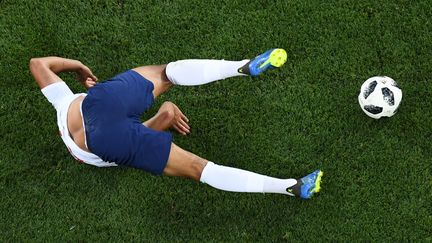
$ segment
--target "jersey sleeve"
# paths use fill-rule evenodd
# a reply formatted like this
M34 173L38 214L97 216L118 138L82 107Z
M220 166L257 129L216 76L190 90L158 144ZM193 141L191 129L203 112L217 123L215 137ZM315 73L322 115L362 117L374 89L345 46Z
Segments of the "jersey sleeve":
M73 93L63 80L59 82L56 82L47 86L41 90L43 94L54 107L57 110L59 106L63 99L69 96L73 95Z

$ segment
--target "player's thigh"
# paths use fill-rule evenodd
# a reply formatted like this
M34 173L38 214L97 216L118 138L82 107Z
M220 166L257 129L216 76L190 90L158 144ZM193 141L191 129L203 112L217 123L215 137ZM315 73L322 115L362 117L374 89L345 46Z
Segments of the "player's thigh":
M187 151L172 143L168 161L166 166L164 170L164 175L174 176L178 176L187 177L198 181L200 179L202 172L208 161L192 153Z
M167 65L165 64L163 65L151 65L138 67L133 69L135 71L141 75L145 78L153 83L154 87L153 94L155 98L166 91L171 87L173 86L173 85L166 76L165 69Z

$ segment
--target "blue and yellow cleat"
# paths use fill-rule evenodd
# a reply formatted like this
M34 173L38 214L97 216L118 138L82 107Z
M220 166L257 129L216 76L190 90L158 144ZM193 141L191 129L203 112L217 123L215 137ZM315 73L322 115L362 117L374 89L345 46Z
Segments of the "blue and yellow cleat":
M247 63L242 67L238 69L239 73L247 74L251 76L257 76L261 73L270 69L281 67L286 62L287 58L287 52L283 49L271 49L267 51L256 57L252 60Z
M304 199L308 199L312 197L312 195L319 192L321 188L320 187L321 179L323 175L323 173L321 170L317 170L302 178L297 180L297 184L292 187L287 189L287 192L294 195Z

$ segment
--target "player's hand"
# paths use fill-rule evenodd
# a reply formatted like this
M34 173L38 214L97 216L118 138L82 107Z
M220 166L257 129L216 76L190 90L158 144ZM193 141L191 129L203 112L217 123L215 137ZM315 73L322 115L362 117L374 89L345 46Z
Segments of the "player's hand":
M189 134L190 132L190 128L188 124L189 120L175 104L171 103L174 109L174 118L172 127L180 133L180 134L185 135Z
M87 66L83 65L77 71L77 78L83 85L87 89L91 88L92 87L96 84L97 80L97 78Z
M88 78L83 82L81 82L87 90L88 89L89 89L95 85L96 85L97 82L90 78Z

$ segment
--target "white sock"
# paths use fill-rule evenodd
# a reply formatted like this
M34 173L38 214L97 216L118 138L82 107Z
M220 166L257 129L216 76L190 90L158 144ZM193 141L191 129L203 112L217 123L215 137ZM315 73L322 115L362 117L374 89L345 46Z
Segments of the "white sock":
M206 84L215 81L231 77L238 76L242 76L246 74L238 73L238 69L246 64L250 60L234 61L217 60L197 59L189 59L169 63L166 68L166 74L168 78L173 84L186 86L190 86Z
M280 179L258 174L248 171L235 168L217 165L209 161L203 171L201 176L200 181L221 190L236 192L245 192L268 193L279 193L293 196L293 194L286 192L287 188L291 187L297 183L297 179Z

